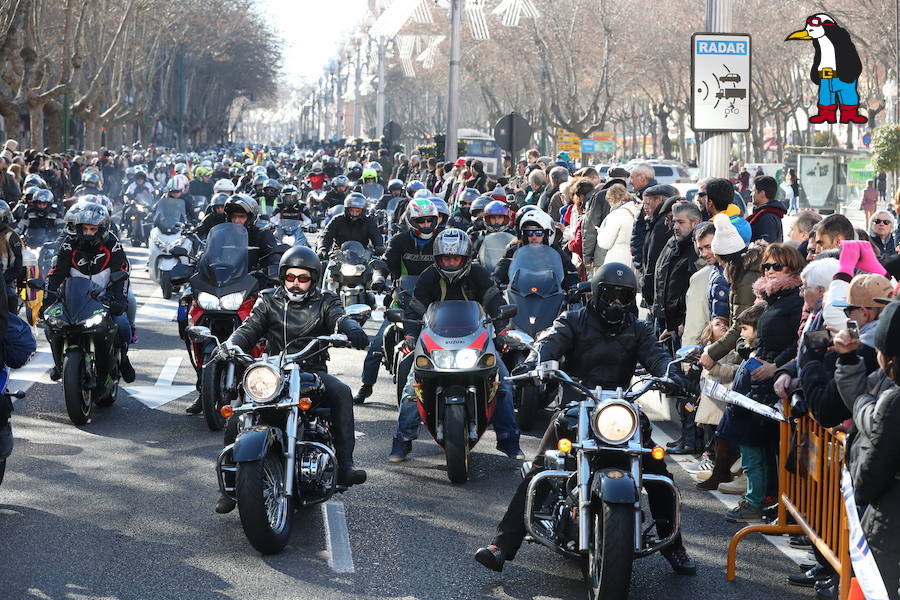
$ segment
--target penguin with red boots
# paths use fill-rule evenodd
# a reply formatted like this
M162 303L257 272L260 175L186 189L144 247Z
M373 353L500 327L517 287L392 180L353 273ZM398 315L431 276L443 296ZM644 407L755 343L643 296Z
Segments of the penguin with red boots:
M810 77L813 83L819 85L818 102L818 114L811 116L808 121L813 124L838 122L838 109L841 123L866 123L868 118L858 113L859 99L857 88L857 82L862 70L862 62L848 31L838 25L833 17L823 12L807 17L805 28L790 34L785 40L811 40L814 48L814 57L810 72Z

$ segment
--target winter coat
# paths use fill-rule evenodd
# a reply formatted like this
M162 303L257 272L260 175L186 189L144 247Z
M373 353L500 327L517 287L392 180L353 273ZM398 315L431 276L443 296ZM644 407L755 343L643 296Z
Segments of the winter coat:
M636 366L639 362L654 376L664 375L671 358L654 333L651 325L628 314L623 324L614 331L592 309L585 307L565 312L556 319L548 334L537 343L536 353L540 361L566 359L566 372L592 389L596 386L611 390L621 387L626 388L633 378Z
M636 217L640 212L640 207L634 202L629 201L611 210L598 227L589 227L587 219L584 224L584 247L585 257L593 255L593 265L597 267L609 262L619 262L629 266L633 265L630 242L636 222ZM591 229L594 233L594 248L591 254L589 238Z
M782 219L787 211L786 206L777 200L773 200L763 205L755 208L754 211L747 219L751 227L751 241L762 240L770 243L783 242L783 228Z
M688 236L681 241L674 235L668 239L662 250L656 263L654 277L653 307L652 314L669 331L674 331L685 322L686 300L691 275L696 271L697 256L692 237Z
M897 253L897 237L898 229L889 234L886 240L883 240L872 232L870 232L871 243L878 249L880 257L883 259Z
M731 383L738 369L739 358L735 352L731 352L718 362L709 370L703 369L701 377L711 379L726 386ZM725 403L702 394L695 416L695 420L698 425L706 424L715 426L719 424L725 409Z
M596 189L589 193L585 199L584 220L584 239L583 250L586 263L598 266L603 264L605 251L610 248L600 248L597 240L599 233L597 228L602 226L612 209L606 199L607 189L615 184L627 185L625 180L616 178L606 182L601 189ZM630 235L630 229L633 225L633 214L631 221L628 225ZM631 262L629 253L629 261L615 261L627 264Z
M374 218L363 215L356 219L352 220L345 214L339 214L330 221L322 239L321 248L330 252L333 244L339 247L347 241L357 241L365 247L371 247L376 255L384 253L383 237Z
M686 312L682 337L682 346L688 346L700 344L700 337L712 317L709 310L709 305L706 301L708 290L709 273L715 267L708 265L704 265L694 274L690 278L685 300Z
M673 234L671 227L665 222L665 217L671 210L672 203L667 200L661 203L650 217L646 219L647 226L641 262L643 266L643 274L641 280L641 292L644 305L652 307L655 291L654 278L657 261L663 248Z
M719 317L729 318L729 308L728 304L729 292L730 287L727 279L724 274L724 268L720 265L714 265L708 273L707 302L710 318Z
M741 259L745 268L743 276L736 282L730 282L729 293L729 317L731 324L729 331L719 340L708 347L707 352L713 360L719 360L735 348L740 335L740 329L735 320L738 315L756 302L756 296L753 290L753 284L761 276L760 267L762 258L763 248L752 244L743 255Z
M551 200L559 191L559 187L548 185L544 187L537 204L539 208L553 217L552 213L549 212L549 207Z
M767 302L767 307L760 317L756 329L758 347L755 355L758 359L775 364L780 367L792 359L796 355L803 304L803 300L798 291L802 284L798 275L781 274L772 279L762 278L758 279L753 287L758 296ZM776 403L778 399L773 388L774 378L759 381L753 379L750 396L754 399L770 405Z
M332 292L312 288L312 293L300 302L289 301L283 286L261 291L248 317L232 334L229 340L247 352L262 338L266 338L266 352L275 355L284 349L285 339L291 340L322 335L329 335L337 331L347 334L362 327L357 322L346 316L340 297ZM328 354L323 352L312 356L301 363L304 369L325 371ZM291 350L299 350L300 346L294 345Z

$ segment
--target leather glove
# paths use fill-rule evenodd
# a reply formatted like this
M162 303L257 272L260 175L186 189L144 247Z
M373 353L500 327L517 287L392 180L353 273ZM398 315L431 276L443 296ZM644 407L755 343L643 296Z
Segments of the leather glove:
M116 316L122 315L126 312L127 308L127 302L120 300L110 300L108 304L111 315Z
M369 340L368 336L362 328L355 328L346 333L353 348L360 350L366 349L369 344Z
M414 350L416 342L415 338L411 336L406 336L403 341L400 347L401 352L405 355L410 354Z
M695 396L699 394L699 378L688 377L680 374L676 374L671 377L672 383L666 386L669 389L665 390L672 395L676 395Z
M220 345L215 352L215 357L220 358L226 358L234 356L240 348L229 339L220 344Z

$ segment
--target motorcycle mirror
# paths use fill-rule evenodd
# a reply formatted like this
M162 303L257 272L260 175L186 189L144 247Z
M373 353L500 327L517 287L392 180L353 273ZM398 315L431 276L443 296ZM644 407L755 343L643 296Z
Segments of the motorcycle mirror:
M200 342L210 338L214 338L209 328L202 326L190 326L185 329L191 341Z
M389 309L385 311L385 318L389 321L393 323L401 323L404 319L404 310L396 308L394 309Z
M182 246L176 246L171 249L170 254L175 257L185 257L189 255L187 249Z
M35 278L27 281L27 286L31 289L36 290L40 290L44 289L45 281L41 278Z
M370 317L372 308L365 304L355 304L345 307L345 312L349 317L362 323Z
M495 319L500 320L508 319L514 317L517 313L517 306L509 304L500 307L499 316Z
M591 281L585 281L583 282L579 282L576 287L577 293L580 295L582 295L590 292L591 288Z
M690 358L703 352L704 347L700 345L690 345L688 346L684 346L677 350L676 355L677 358Z

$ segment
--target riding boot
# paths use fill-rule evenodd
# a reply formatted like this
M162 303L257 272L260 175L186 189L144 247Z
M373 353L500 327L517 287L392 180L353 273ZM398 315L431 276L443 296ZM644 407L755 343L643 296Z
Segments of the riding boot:
M698 483L696 487L699 489L711 491L717 489L720 483L728 482L732 481L733 477L730 467L732 462L730 455L728 442L722 438L717 436L714 443L714 468L709 478L705 481Z

